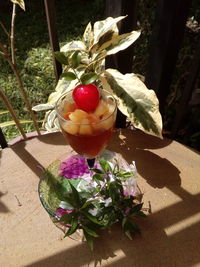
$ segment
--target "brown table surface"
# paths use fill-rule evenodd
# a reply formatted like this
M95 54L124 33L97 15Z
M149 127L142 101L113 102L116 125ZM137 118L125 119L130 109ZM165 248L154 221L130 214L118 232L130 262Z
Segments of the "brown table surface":
M142 236L136 236L132 241L123 236L120 230L115 226L111 234L105 234L95 242L95 248L92 253L86 244L67 238L63 238L63 234L51 221L48 215L41 205L38 195L38 183L42 173L40 166L47 167L50 163L70 149L66 144L60 133L50 134L20 142L9 148L0 151L0 267L15 266L67 266L71 267L82 266L138 266L142 267L155 266L181 266L200 266L200 154L174 141L164 140L149 136L137 131L125 130L121 131L117 130L108 148L119 153L130 163L135 160L138 171L138 183L144 195L143 199L145 208L151 206L152 213L146 218L139 219L138 223L142 232Z

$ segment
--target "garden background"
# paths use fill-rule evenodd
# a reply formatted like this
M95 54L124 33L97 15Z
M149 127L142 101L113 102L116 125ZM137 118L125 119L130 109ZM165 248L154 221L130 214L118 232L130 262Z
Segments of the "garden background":
M52 56L49 40L44 4L42 0L26 0L26 12L17 7L17 11L15 33L17 64L29 96L32 106L46 102L50 93L54 90L56 83L53 69ZM185 31L184 40L179 55L171 87L171 92L168 98L163 119L164 123L165 137L170 133L172 120L184 86L187 80L192 58L196 47L200 39L200 5L199 0L193 0L191 6ZM94 22L105 18L105 1L101 0L56 0L56 7L57 26L60 46L73 39L81 38L84 30L89 21ZM156 4L155 0L138 0L138 6L137 21L138 29L142 29L142 35L134 44L133 72L145 76L148 59L149 46L149 42L154 24ZM189 106L190 107L186 113L177 137L177 140L197 149L200 151L200 78L198 78L195 87ZM9 98L21 121L31 120L20 94L17 82L10 68L1 56L0 58L0 87ZM20 134L13 122L11 117L2 101L0 101L0 124L8 142ZM6 27L9 31L12 11L12 6L9 1L3 0L0 4L0 20ZM34 130L33 124L27 122L22 124L26 132L30 132ZM6 35L0 27L0 39L6 44ZM40 112L36 114L41 126L44 113Z

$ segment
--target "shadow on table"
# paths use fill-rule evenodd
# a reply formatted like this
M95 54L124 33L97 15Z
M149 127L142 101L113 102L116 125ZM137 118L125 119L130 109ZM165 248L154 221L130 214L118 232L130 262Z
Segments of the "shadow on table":
M92 253L85 243L80 243L76 246L33 263L26 266L27 267L47 266L51 267L56 266L56 267L71 266L75 267L84 266L110 266L117 267L121 266L125 267L138 266L167 266L188 267L200 263L200 255L198 252L198 247L200 235L199 231L200 223L197 223L187 228L175 233L168 237L163 229L166 227L166 218L168 218L170 213L174 214L180 210L179 204L175 204L171 207L169 207L151 215L146 219L140 219L139 225L140 225L142 236L137 236L131 241L124 236L118 226L114 226L111 233L104 233L100 238L96 240L94 250Z
M121 153L126 160L132 159L136 160L138 172L152 187L157 188L167 187L176 195L180 196L181 200L148 216L148 219L140 219L139 223L143 237L136 236L132 242L121 234L119 229L115 227L110 235L105 234L95 242L95 249L92 253L85 243L76 243L79 245L35 262L26 266L57 266L55 267L64 266L95 266L101 263L105 266L131 266L176 266L185 267L192 266L200 262L200 253L198 253L198 249L200 237L200 223L196 221L188 227L183 227L177 231L172 231L166 235L166 229L183 220L191 217L199 212L200 200L200 195L191 195L181 187L180 171L169 160L160 157L152 152L144 149L156 149L168 146L172 142L169 140L161 140L155 137L148 136L139 132L135 132L128 135L124 135L124 139L120 139L118 133L114 137L110 149L114 146L114 150ZM18 149L17 144L11 148L39 177L42 171L38 168L39 162L26 149L26 141L21 150ZM54 145L65 145L65 142L61 134L56 133L49 137L45 136L37 137L40 141ZM105 261L112 258L112 262L107 262ZM159 165L159 169L154 167Z
M0 213L8 213L9 211L9 210L4 203L0 200ZM2 198L5 194L6 196L6 193L2 193L0 190L0 198Z
M45 135L38 136L33 133L27 141L20 139L20 141L16 142L12 145L10 147L15 153L36 175L36 176L41 177L42 173L43 166L41 166L40 162L35 158L33 154L29 153L26 148L26 147L28 143L31 139L36 138L40 141L46 143L58 146L61 146L66 145L66 142L64 138L61 133L53 133ZM0 159L3 152L4 151L0 151Z

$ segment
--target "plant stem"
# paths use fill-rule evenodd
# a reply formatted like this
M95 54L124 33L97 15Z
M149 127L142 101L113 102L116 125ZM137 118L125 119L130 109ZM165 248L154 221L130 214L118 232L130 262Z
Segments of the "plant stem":
M13 4L12 16L11 25L11 33L10 38L11 50L11 54L12 62L15 66L16 63L15 54L15 47L14 40L15 42L14 38L15 26L16 8L16 4Z
M24 87L21 77L17 69L16 65L13 64L12 61L9 56L7 51L4 47L2 43L0 41L0 49L2 50L4 59L8 62L12 70L15 75L16 78L19 85L20 90L25 102L34 124L36 130L39 136L41 134L39 129L37 121L35 115L32 110L31 104L30 104L26 90Z
M10 36L8 31L6 29L2 22L0 20L0 25L5 33L8 37Z
M27 137L24 131L16 114L9 100L2 90L0 90L0 96L8 109L12 116L12 117L16 124L18 128L18 129L25 140L27 139Z
M30 113L30 115L32 119L36 130L39 136L40 135L41 135L36 118L34 112L33 113L32 108L30 102L28 98L28 95L23 83L20 75L16 67L12 62L9 57L8 59L7 57L7 60L12 70L15 75L16 78L19 85L20 90L26 104L27 108Z
M79 82L80 84L81 82L81 81L78 76L76 71L73 67L72 69L76 77Z

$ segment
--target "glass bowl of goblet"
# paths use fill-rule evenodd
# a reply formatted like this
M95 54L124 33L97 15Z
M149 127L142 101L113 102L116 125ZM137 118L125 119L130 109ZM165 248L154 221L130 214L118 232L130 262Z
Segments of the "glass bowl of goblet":
M101 153L105 148L108 144L112 136L115 124L116 118L117 107L115 99L111 93L103 89L99 89L100 95L100 100L98 105L94 111L89 113L82 110L77 107L73 99L73 90L67 92L59 98L56 104L57 117L59 122L60 128L68 144L79 154L87 159L89 163Z

